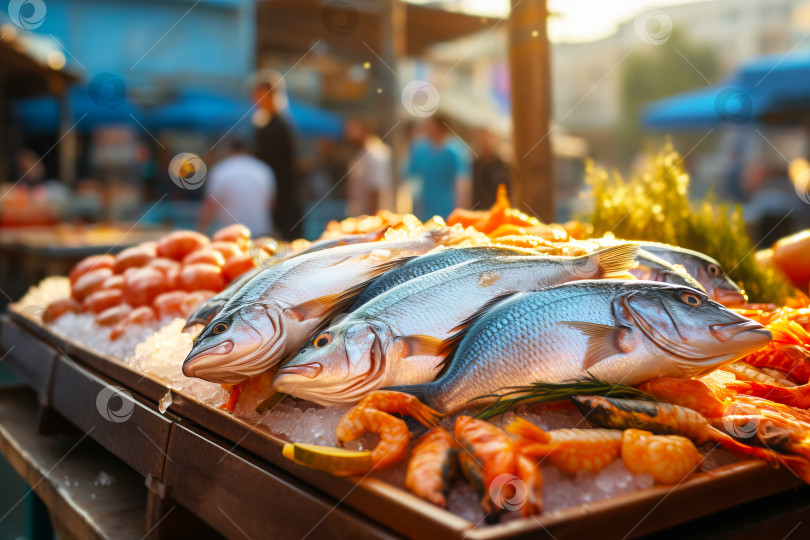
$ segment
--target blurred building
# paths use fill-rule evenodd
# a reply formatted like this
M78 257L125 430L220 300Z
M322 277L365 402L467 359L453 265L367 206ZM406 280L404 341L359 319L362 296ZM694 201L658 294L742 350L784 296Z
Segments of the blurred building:
M707 45L717 54L722 74L728 74L743 60L759 55L787 51L795 45L801 45L807 33L807 0L711 0L663 7L659 10L671 20L672 30L682 32L696 43ZM552 48L554 103L554 115L562 124L583 135L601 136L595 133L614 128L626 112L622 110L621 93L621 63L631 54L651 49L656 46L644 42L637 32L635 18L620 25L614 34L596 41L576 43L556 43Z
M11 155L27 147L43 157L47 178L59 178L77 191L75 210L64 219L136 219L141 214L139 200L155 199L173 190L167 171L170 158L183 150L206 156L211 146L249 106L247 84L254 67L255 25L255 3L251 0L150 1L48 0L37 23L18 32L31 36L66 59L66 69L81 80L68 90L62 104L51 98L37 98L13 104L10 110L12 129L8 151ZM149 216L160 221L162 213L187 226L193 223L194 203L183 210L182 204L164 212L159 208ZM56 152L51 151L57 142L71 162L56 163ZM186 200L198 198L199 192L171 193ZM222 120L221 107L236 108Z

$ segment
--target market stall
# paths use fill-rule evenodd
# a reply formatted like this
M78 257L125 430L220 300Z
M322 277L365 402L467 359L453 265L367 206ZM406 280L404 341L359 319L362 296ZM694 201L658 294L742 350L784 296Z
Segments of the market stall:
M512 208L503 189L494 207L486 211L463 211L423 224L411 216L386 213L331 224L317 242L252 239L245 228L232 225L209 238L189 231L175 232L112 256L94 256L73 267L69 277L50 277L28 292L1 321L0 343L7 359L35 391L42 409L40 428L62 416L146 479L146 529L159 537L161 520L177 505L228 537L335 535L429 537L639 537L727 510L792 491L800 501L806 480L804 387L810 374L807 297L772 269L783 268L797 286L807 287L802 263L784 253L801 251L805 236L778 242L771 257L743 268L749 300L712 257L671 245L596 235L610 215L604 208L587 223L545 224ZM623 201L640 207L625 233L679 234L670 228L656 233L655 216L678 210L688 197L688 181L670 153L659 157L663 177L687 184L664 197ZM776 511L792 518L808 511L800 505ZM613 200L615 185L597 184L605 200ZM740 532L759 525L741 522ZM733 236L736 224L722 225Z

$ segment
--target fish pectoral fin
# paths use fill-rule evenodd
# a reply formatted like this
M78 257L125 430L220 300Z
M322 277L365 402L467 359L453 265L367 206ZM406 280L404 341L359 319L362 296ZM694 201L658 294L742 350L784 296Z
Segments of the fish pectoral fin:
M329 312L340 300L341 294L327 295L307 301L292 307L286 308L285 311L291 314L296 320L301 321L312 319L319 319L323 317L325 313Z
M427 335L411 335L409 336L401 336L394 339L395 343L403 347L403 357L414 356L443 356L442 351L443 340Z
M587 348L585 357L583 362L582 369L586 370L604 359L617 354L621 354L624 352L620 347L620 341L627 330L626 328L587 322L567 321L561 323L576 329L583 333L587 338Z

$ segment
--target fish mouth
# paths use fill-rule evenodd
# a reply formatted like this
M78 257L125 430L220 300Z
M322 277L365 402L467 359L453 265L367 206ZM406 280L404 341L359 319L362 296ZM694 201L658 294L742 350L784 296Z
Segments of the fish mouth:
M244 324L232 339L224 340L187 358L183 365L183 373L187 376L191 376L212 382L223 384L234 384L242 382L269 369L281 360L286 344L286 331L284 325L269 314L263 319L249 316L251 313L240 310L237 316Z
M323 365L318 362L311 362L311 363L296 365L289 365L282 368L278 371L276 376L279 377L286 375L296 375L304 377L308 379L313 379L319 375L323 369Z
M183 374L188 377L195 377L202 378L200 373L215 364L219 364L216 357L229 354L234 349L234 344L232 340L227 340L208 348L185 360L182 367ZM213 362L208 362L208 360L213 360Z
M712 335L718 340L722 342L726 342L741 333L750 331L756 333L764 330L764 335L771 336L770 332L759 323L750 319L741 320L729 323L709 325L709 328Z
M738 307L743 305L746 301L745 296L740 291L726 288L719 288L719 287L714 290L714 300L726 307Z

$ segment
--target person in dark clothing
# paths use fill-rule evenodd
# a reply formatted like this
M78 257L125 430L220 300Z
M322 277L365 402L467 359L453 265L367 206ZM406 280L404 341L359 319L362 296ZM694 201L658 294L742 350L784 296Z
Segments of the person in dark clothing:
M477 156L473 162L473 207L477 209L487 209L495 203L495 195L499 184L506 184L507 188L511 193L512 188L511 167L497 154L496 146L493 133L487 129L480 129L476 135L476 150Z
M293 132L288 122L280 113L280 98L283 94L283 80L278 73L258 83L254 91L254 99L257 105L253 120L256 127L254 137L254 155L271 167L276 180L277 192L277 203L274 218L277 233L282 239L290 240L301 237L302 226L302 213L296 162L296 147Z

